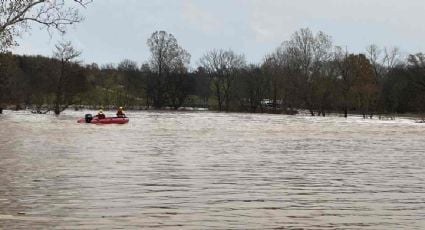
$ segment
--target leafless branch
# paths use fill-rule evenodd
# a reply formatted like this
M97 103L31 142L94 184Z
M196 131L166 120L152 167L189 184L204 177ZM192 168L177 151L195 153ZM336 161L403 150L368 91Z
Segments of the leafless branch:
M50 34L51 27L61 33L65 33L67 26L83 21L83 17L79 13L78 7L75 7L66 3L66 0L57 0L53 1L45 0L0 0L0 47L3 49L16 45L15 38L31 28L31 23L39 24L46 27ZM81 7L85 7L93 1L91 0L72 0L75 4Z

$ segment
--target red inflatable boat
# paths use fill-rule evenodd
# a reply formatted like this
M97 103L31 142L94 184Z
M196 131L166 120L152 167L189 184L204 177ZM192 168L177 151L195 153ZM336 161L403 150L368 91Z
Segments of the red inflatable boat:
M129 122L129 118L125 117L108 117L100 119L97 117L92 117L91 114L86 114L85 118L82 118L77 121L79 123L83 123L102 124L124 124Z

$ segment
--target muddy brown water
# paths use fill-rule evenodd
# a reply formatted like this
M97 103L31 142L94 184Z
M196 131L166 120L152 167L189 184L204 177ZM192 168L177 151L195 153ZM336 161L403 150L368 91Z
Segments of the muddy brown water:
M347 119L336 117L320 118L296 116L215 113L209 112L128 112L130 123L123 125L101 125L77 124L76 120L86 112L66 111L61 117L6 111L0 118L0 229L252 229L425 229L425 126L408 119L398 119L394 121L365 120L355 117Z

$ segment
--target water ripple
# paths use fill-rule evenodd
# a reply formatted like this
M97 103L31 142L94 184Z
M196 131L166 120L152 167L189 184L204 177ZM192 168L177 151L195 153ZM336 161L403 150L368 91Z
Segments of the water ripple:
M77 124L75 120L85 112L67 112L58 118L53 116L33 115L27 112L8 112L0 118L0 229L137 229L141 228L154 229L425 229L425 126L406 119L391 121L365 120L355 117L347 119L332 117L323 118L313 117L199 112L129 112L130 123L123 125L101 125Z

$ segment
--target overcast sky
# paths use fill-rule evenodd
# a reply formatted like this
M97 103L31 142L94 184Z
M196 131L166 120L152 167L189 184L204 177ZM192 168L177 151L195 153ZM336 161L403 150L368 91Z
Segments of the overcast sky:
M117 63L124 59L131 59L141 64L149 58L149 52L146 41L155 30L164 30L174 35L182 47L192 55L191 65L196 66L200 57L207 51L213 49L231 49L246 56L248 62L256 63L261 61L264 55L271 52L299 28L309 27L315 32L320 30L331 36L336 45L347 46L350 51L363 52L366 46L373 43L383 46L397 46L407 53L425 51L425 0L229 0L96 0L85 9L81 10L86 20L70 29L64 39L72 41L77 48L83 51L82 60L86 63L96 62L100 64ZM54 45L61 36L49 37L48 33L35 26L30 34L25 34L20 41L20 46L13 51L22 54L39 54L51 56Z

